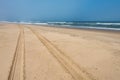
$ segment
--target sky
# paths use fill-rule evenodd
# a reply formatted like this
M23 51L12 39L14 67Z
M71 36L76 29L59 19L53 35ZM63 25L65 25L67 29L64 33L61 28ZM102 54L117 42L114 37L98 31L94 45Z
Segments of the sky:
M3 21L7 20L12 21L120 21L120 0L0 0L0 20Z

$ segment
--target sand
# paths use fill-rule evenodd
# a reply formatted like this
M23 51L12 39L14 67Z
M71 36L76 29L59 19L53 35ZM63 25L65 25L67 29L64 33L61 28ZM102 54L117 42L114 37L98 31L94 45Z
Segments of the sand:
M120 80L120 32L110 31L95 30L81 29L73 29L61 28L49 27L34 25L11 24L5 23L1 23L0 26L0 80Z

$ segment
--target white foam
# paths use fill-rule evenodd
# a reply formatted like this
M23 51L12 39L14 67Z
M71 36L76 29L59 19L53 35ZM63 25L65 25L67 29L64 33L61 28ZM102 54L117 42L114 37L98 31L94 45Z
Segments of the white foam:
M115 30L120 31L120 28L111 28L99 27L79 27L82 28L86 28L91 29L95 29L108 30Z
M105 25L120 25L120 23L98 23L100 22L96 23L96 24Z

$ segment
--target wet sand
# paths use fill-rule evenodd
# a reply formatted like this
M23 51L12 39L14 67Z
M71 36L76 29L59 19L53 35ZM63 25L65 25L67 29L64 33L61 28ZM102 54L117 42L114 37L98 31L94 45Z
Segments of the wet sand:
M9 24L1 23L0 26L0 80L119 80L120 78L120 32L110 31L105 31L78 29L57 28L53 27L49 27L30 25Z

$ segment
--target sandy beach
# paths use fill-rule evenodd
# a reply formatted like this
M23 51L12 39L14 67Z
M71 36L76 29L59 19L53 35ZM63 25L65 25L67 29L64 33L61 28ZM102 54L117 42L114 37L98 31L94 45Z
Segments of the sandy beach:
M120 80L120 32L110 31L108 31L81 29L57 28L53 27L49 27L34 25L12 24L4 23L0 23L0 80Z

